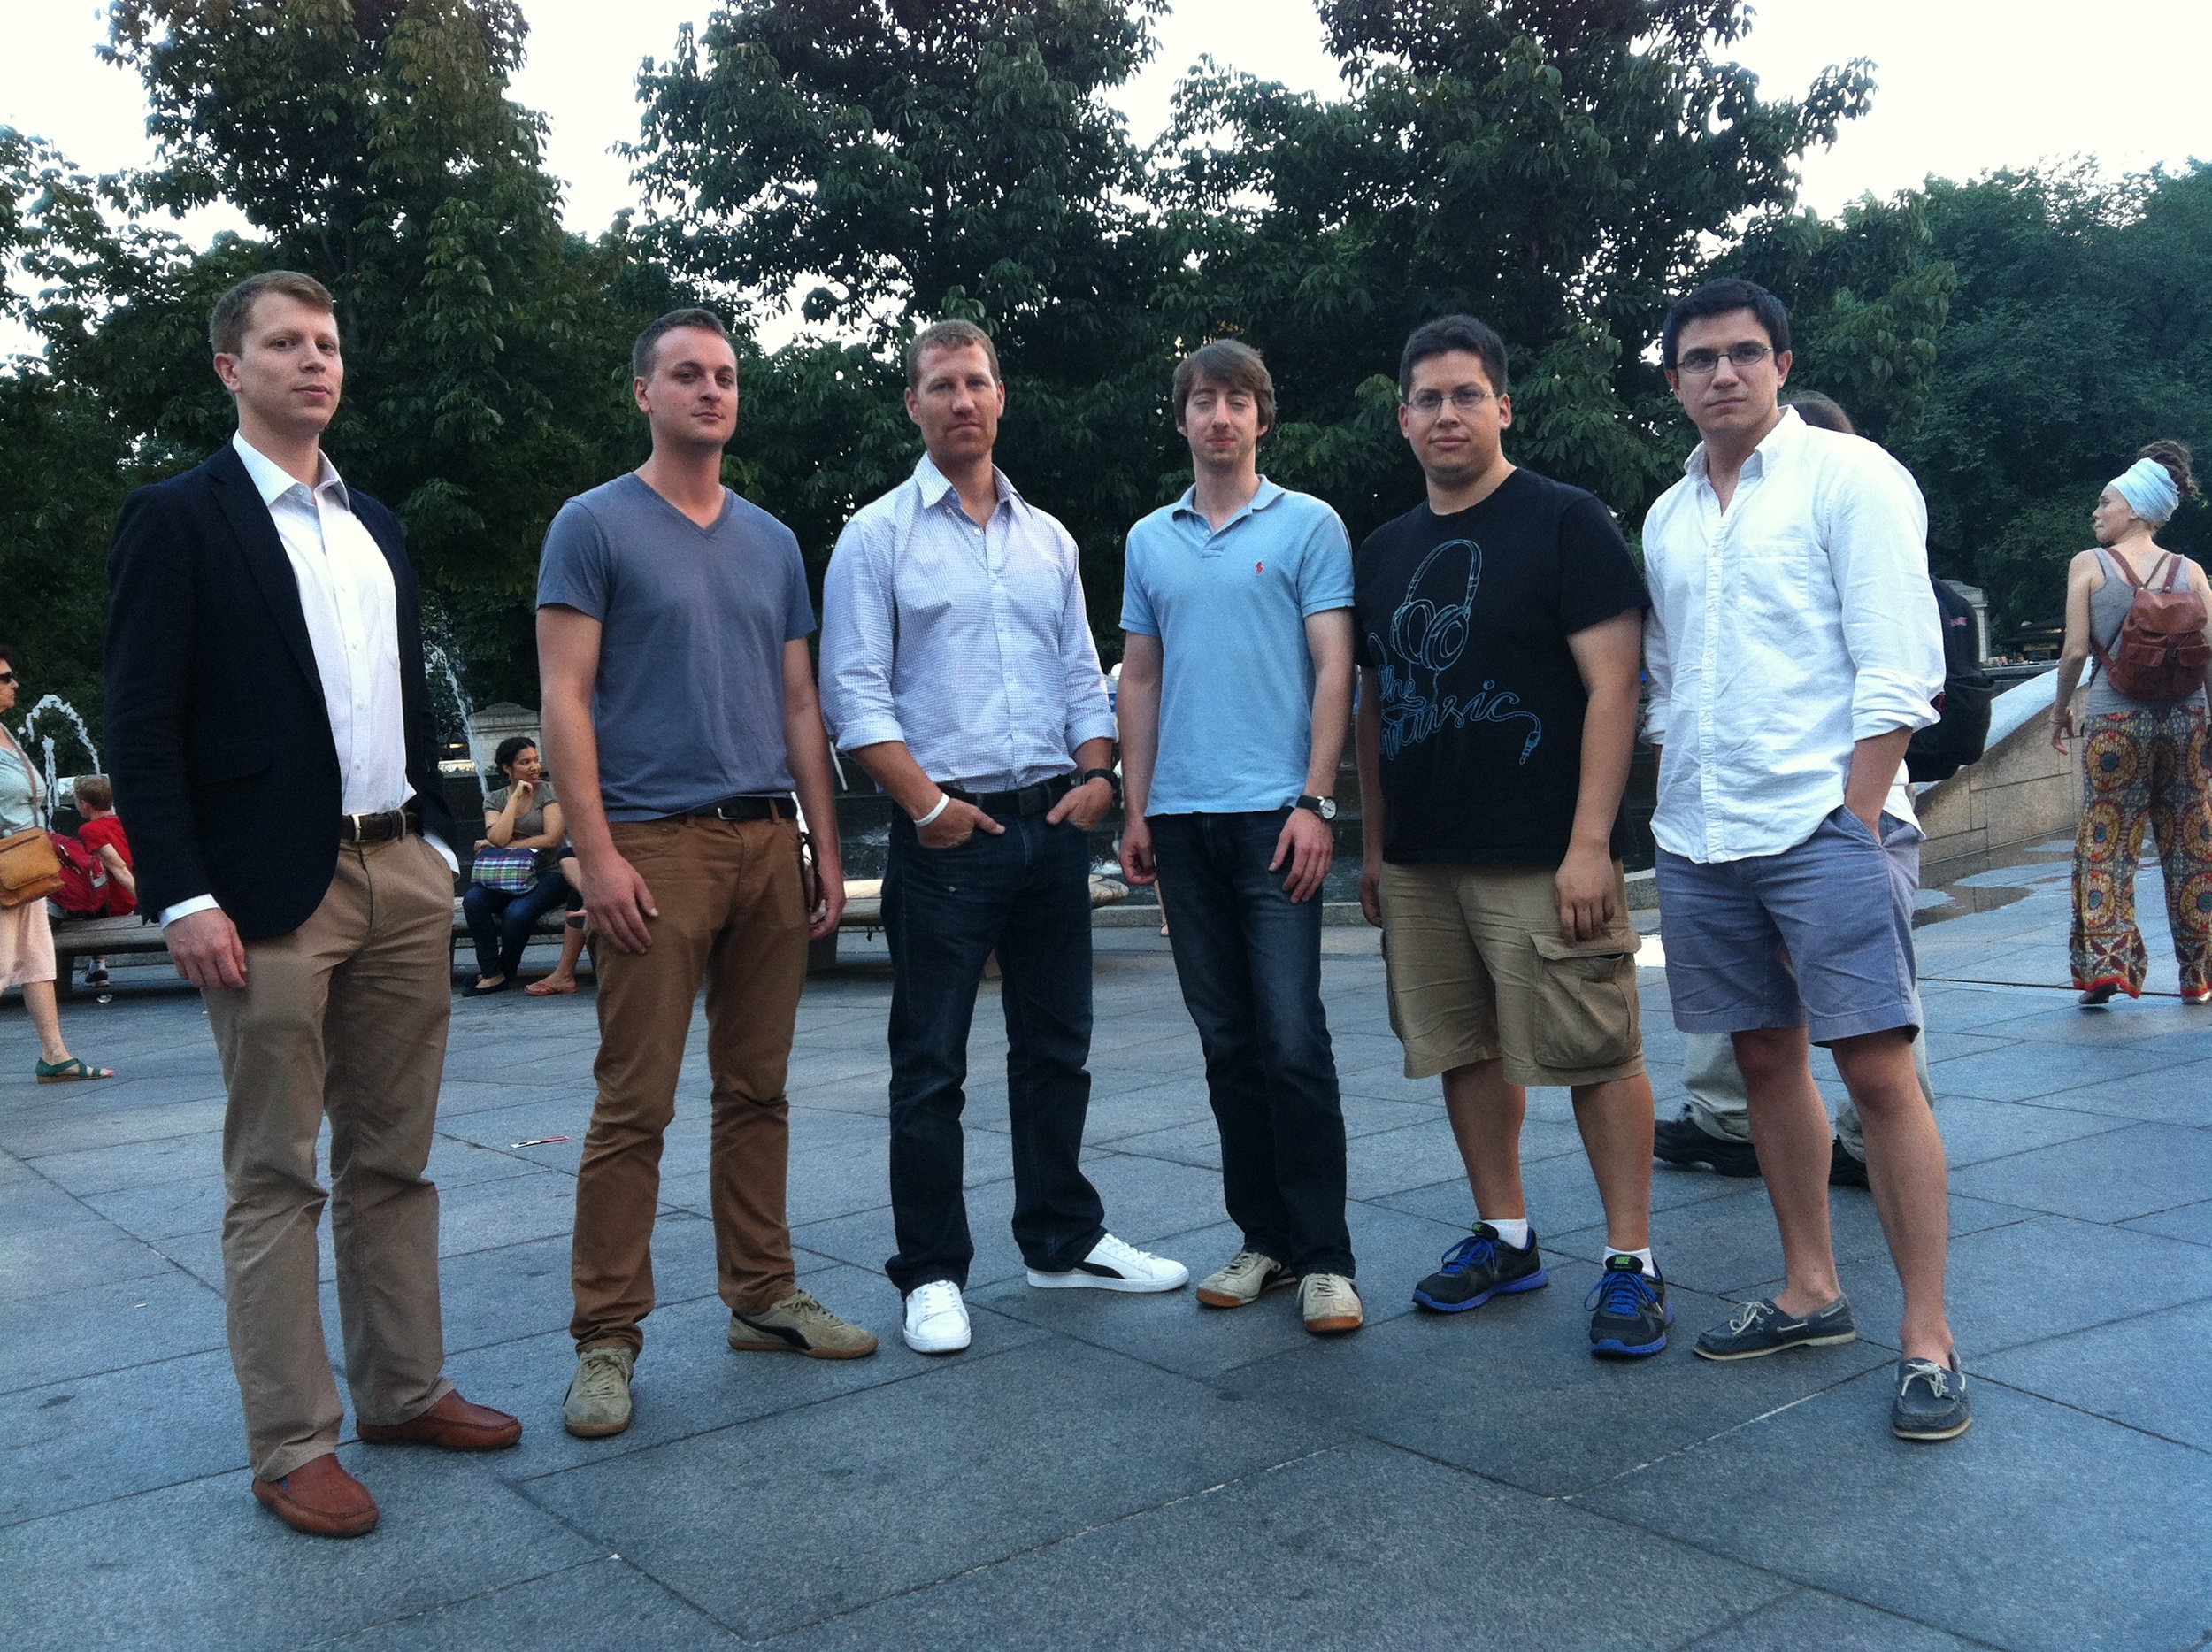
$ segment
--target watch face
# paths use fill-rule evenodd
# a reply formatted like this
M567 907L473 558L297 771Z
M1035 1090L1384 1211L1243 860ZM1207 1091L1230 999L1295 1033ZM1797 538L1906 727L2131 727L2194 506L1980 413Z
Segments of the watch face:
M1333 797L1323 796L1318 799L1318 812L1323 819L1333 822L1337 815L1338 811L1336 803Z

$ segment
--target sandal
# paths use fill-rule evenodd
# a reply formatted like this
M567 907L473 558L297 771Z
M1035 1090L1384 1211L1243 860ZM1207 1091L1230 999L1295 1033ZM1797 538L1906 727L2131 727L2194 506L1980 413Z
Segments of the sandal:
M50 1064L42 1059L37 1062L35 1071L37 1081L41 1084L79 1081L116 1077L114 1070L90 1065L80 1058L72 1057L59 1063Z
M565 982L557 982L551 975L528 984L524 989L526 995L542 996L575 994L580 988L573 975Z

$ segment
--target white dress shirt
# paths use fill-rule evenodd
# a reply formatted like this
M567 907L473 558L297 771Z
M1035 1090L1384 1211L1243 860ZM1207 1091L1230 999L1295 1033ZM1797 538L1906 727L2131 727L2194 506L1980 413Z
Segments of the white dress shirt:
M820 678L825 720L841 749L901 740L932 780L976 792L1018 788L1072 771L1074 750L1088 740L1113 737L1115 726L1088 623L1075 543L1059 521L1032 507L995 469L998 504L981 527L966 515L956 490L926 455L908 480L855 514L841 535L825 580Z
M250 444L241 432L232 442L270 514L295 575L342 778L341 813L370 814L398 810L415 794L408 779L399 670L395 580L383 551L353 511L344 484L326 455L320 456L320 475L311 489ZM163 924L218 904L211 894L176 903L161 913ZM458 865L450 848L433 837L429 841L450 864Z
M1689 457L1686 475L1655 503L1644 522L1643 546L1651 601L1644 639L1652 688L1647 737L1663 748L1653 834L1663 849L1698 863L1723 862L1781 852L1804 841L1843 801L1855 741L1937 721L1932 702L1945 684L1940 623L1926 566L1924 502L1909 473L1872 442L1809 426L1787 408L1780 422L1749 457L1725 511L1710 482L1702 443ZM1909 820L1912 809L1901 777L1885 808Z

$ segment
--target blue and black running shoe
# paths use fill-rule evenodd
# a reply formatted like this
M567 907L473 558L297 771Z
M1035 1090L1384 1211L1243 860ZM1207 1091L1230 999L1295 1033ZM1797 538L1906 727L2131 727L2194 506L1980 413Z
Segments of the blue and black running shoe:
M1594 1310L1590 1329L1591 1353L1597 1357L1633 1358L1655 1355L1667 1346L1666 1328L1674 1319L1666 1302L1663 1278L1646 1274L1639 1257L1616 1254L1608 1256L1604 1273L1586 1301L1585 1307Z
M1480 1306L1495 1295L1534 1290L1548 1285L1548 1276L1542 1264L1532 1228L1526 1248L1517 1250L1502 1243L1494 1227L1479 1221L1467 1239L1461 1241L1444 1256L1440 1270L1421 1280L1413 1292L1413 1301L1422 1308L1441 1312L1463 1312Z

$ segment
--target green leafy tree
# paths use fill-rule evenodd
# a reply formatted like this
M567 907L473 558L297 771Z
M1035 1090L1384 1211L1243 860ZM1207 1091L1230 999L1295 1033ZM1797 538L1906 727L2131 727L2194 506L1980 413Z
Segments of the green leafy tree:
M802 342L751 369L739 452L757 497L792 519L818 568L849 510L905 475L920 445L899 405L898 347L918 323L951 315L976 319L991 330L1010 388L1000 459L1027 495L1066 521L1082 546L1094 617L1109 636L1118 605L1119 541L1130 521L1158 502L1174 436L1164 416L1171 355L1151 303L1168 248L1143 204L1144 167L1107 95L1145 61L1157 0L741 0L717 11L702 36L685 30L672 60L646 73L639 176L662 216L654 245L677 273L754 311L795 296L806 319L858 348Z
M626 345L658 295L635 278L636 250L618 230L594 246L563 232L556 182L541 166L541 119L505 96L526 39L521 7L506 0L116 0L110 56L144 79L162 164L134 182L144 206L180 210L219 200L234 204L265 239L226 244L123 310L73 360L114 392L130 420L181 450L203 450L229 429L228 405L184 335L206 312L197 299L250 267L296 266L322 278L335 294L349 362L348 396L329 443L349 478L391 503L486 694L535 695L528 597L544 526L564 499L633 459L636 435L626 409Z
M2001 173L1966 185L1932 181L1924 202L1933 254L1955 269L1957 284L1920 425L1897 447L1930 499L1932 557L1939 569L1985 586L2007 627L2060 618L2067 561L2092 542L2087 516L2102 488L2148 440L2171 436L2212 454L2212 167L2200 165L2109 183L2084 166L2055 172ZM2161 540L2195 556L2212 550L2212 524L2202 506L2186 506Z
M1666 307L1707 265L1710 235L1793 201L1797 158L1868 107L1871 83L1860 65L1826 71L1801 99L1762 99L1755 77L1721 55L1748 28L1749 7L1719 0L1325 0L1320 12L1352 91L1327 101L1210 66L1181 88L1162 194L1194 249L1171 286L1179 335L1240 331L1268 354L1284 393L1280 471L1333 499L1360 532L1417 497L1417 475L1386 419L1398 351L1412 327L1445 311L1469 311L1497 325L1514 350L1517 457L1589 488L1632 515L1667 480L1685 448L1650 352Z

